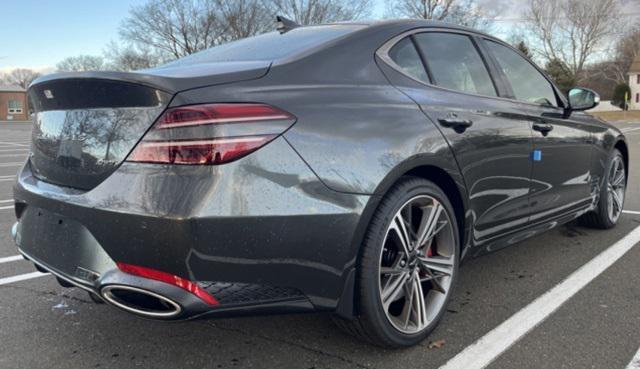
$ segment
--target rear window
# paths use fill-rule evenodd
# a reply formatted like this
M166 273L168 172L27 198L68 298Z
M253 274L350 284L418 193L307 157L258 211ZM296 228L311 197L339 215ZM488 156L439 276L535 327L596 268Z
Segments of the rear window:
M322 26L313 26L299 27L282 34L276 31L263 34L219 45L164 65L170 67L203 63L237 61L271 61L303 53L320 45L366 27L362 25L324 25Z

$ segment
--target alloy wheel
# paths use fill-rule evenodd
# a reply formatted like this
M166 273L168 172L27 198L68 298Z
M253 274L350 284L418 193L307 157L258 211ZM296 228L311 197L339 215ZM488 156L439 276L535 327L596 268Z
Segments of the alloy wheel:
M387 318L394 328L406 334L418 333L426 328L438 315L446 303L456 269L456 244L450 217L442 204L435 198L425 195L420 195L409 200L398 210L387 229L380 258L379 292L382 305Z
M623 208L626 183L626 176L624 163L621 156L616 155L613 159L609 171L609 179L607 185L607 193L608 199L607 208L609 219L614 223L616 222L621 214Z

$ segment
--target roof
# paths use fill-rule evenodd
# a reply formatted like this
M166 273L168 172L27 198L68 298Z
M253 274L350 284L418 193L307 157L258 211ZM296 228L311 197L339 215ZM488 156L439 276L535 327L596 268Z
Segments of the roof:
M628 72L629 74L636 73L640 73L640 54L638 54L634 59L630 67Z
M24 92L27 91L23 88L19 86L11 85L0 85L0 92Z
M464 26L448 22L433 20L409 18L399 18L393 19L382 19L358 21L350 21L330 23L326 25L337 24L343 24L362 25L370 27L380 27L393 25L398 26L405 26L409 28L425 27L426 28L449 28L463 30L478 33L483 33L483 32Z

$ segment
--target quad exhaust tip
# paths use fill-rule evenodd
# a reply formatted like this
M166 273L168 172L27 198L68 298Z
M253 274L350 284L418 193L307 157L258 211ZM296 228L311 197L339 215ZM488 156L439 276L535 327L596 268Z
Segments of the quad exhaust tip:
M158 319L175 317L182 312L181 306L176 302L169 298L150 291L135 287L123 285L109 285L101 289L101 294L104 299L111 304L122 309L145 317Z

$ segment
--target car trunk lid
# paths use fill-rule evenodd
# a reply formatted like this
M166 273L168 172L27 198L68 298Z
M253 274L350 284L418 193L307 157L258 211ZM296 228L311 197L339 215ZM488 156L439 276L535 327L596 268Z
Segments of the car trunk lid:
M34 175L40 179L55 184L86 190L92 189L113 173L168 105L173 95L182 90L263 77L268 70L269 63L209 63L187 68L160 68L139 73L103 72L63 73L42 77L33 83L28 92L31 107L34 111L30 162Z

